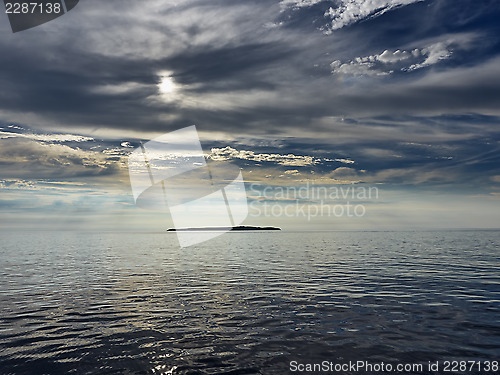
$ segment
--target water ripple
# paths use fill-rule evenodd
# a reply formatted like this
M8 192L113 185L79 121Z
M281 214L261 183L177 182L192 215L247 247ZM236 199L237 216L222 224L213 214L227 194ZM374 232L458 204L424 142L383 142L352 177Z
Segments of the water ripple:
M0 368L3 374L287 374L290 360L308 362L361 360L410 363L440 360L476 360L497 359L500 348L500 319L499 232L449 232L230 233L201 245L180 250L171 234L132 234L34 233L4 235L0 263Z

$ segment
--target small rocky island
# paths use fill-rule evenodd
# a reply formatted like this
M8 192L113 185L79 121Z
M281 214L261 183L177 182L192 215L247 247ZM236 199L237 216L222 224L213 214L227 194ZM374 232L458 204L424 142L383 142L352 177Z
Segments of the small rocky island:
M177 229L175 228L171 228L167 229L167 232L184 231L279 231L282 229L278 227L274 227L266 226L268 227L252 226L235 226L231 227L207 227L181 228Z

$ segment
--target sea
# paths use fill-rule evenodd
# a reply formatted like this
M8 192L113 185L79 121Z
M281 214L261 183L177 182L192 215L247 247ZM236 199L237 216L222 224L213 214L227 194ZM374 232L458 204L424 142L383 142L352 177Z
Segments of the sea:
M13 232L0 234L0 374L337 374L387 373L422 374L499 374L500 348L500 230L430 231L231 232L195 246L180 249L175 233Z

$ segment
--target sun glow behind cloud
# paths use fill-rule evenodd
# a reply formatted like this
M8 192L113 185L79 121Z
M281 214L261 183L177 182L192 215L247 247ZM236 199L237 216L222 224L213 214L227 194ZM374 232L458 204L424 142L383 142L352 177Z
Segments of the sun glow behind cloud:
M163 98L169 99L173 99L175 96L175 94L178 90L178 86L175 82L170 72L162 72L160 75L160 81L158 85L158 89Z

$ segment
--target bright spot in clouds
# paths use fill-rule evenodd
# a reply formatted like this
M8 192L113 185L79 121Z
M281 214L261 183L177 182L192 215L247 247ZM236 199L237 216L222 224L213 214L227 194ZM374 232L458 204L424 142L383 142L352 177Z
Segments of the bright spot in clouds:
M177 86L170 74L169 72L165 72L167 73L162 73L160 76L160 81L158 86L159 88L160 93L166 96L172 96L173 93L177 90Z

